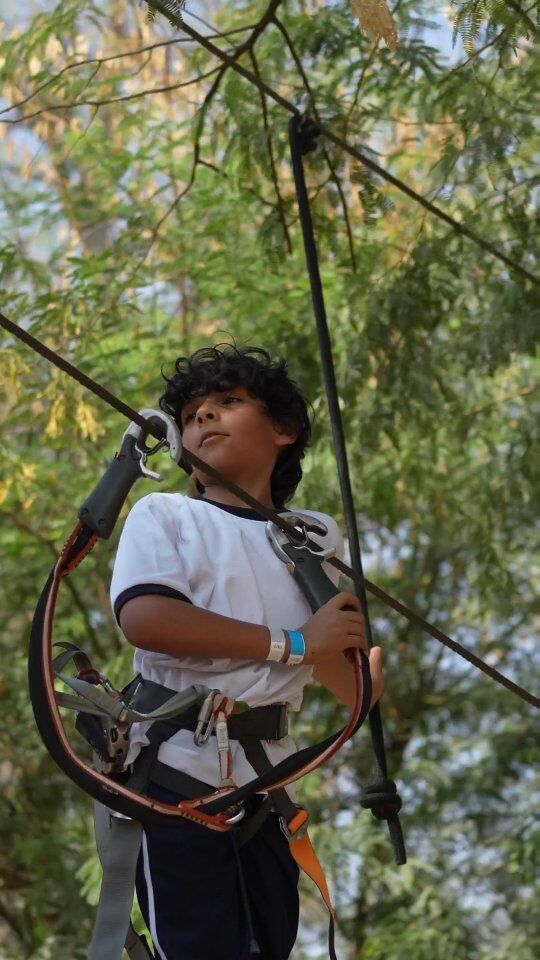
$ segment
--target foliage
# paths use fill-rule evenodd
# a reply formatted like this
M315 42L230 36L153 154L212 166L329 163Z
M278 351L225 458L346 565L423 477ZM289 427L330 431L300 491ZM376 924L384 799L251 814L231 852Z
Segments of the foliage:
M162 363L230 335L284 354L315 407L314 439L297 502L342 517L288 156L286 114L159 17L147 24L144 9L120 0L97 3L63 0L34 14L18 10L0 46L0 74L5 105L21 104L1 117L1 157L0 309L137 408L156 404ZM539 670L531 638L537 625L535 524L538 508L538 302L530 285L330 143L309 156L309 181L367 575L530 689ZM540 951L540 930L532 902L538 871L540 840L532 813L539 784L533 773L533 711L374 602L373 633L385 647L388 687L384 708L389 764L402 792L410 863L397 871L384 832L358 805L371 760L366 733L300 787L311 810L317 847L335 885L341 956L350 960L503 960L532 960ZM402 41L395 52L371 48L344 4L288 3L240 61L298 105L314 103L320 117L353 145L529 269L534 271L532 90L539 81L523 7L498 0L455 5L453 24L465 47L461 59L434 46L434 28L442 24L439 5L403 0L394 10ZM1 701L0 912L1 960L82 959L90 934L98 873L92 842L89 804L56 770L38 742L26 693L25 650L33 605L79 504L118 445L124 421L20 344L2 338L0 412L5 440L0 472ZM58 637L82 643L117 680L129 674L129 651L112 618L107 594L118 530L69 579L60 599ZM206 7L223 50L244 42L265 6L242 3ZM319 738L339 725L342 708L313 686L295 726L299 740ZM318 898L305 884L302 932L293 958L323 957L326 919ZM164 489L184 489L185 478L166 466Z

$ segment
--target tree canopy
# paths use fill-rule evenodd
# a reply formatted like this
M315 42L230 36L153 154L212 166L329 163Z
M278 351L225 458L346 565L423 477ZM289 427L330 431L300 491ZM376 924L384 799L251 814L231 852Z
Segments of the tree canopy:
M0 44L0 232L0 309L137 409L155 404L174 358L231 337L287 357L290 370L313 403L314 437L294 505L323 510L343 520L288 151L286 110L162 18L127 0L50 2L11 6ZM538 288L327 138L305 161L367 576L527 688L534 689L539 667L533 637L538 625ZM533 909L540 860L534 711L388 610L371 601L374 637L384 648L387 682L383 711L390 771L402 793L409 862L396 869L386 833L358 804L372 762L365 731L300 787L312 814L314 842L332 881L338 913L339 956L356 960L533 960L540 952L539 912ZM430 0L397 0L392 9L400 40L394 51L360 31L347 2L214 2L184 11L185 19L281 96L313 114L356 150L529 271L535 273L534 91L540 70L532 49L534 7L515 0L457 0L448 9ZM126 421L24 346L2 334L0 412L5 446L0 464L1 638L0 696L4 710L0 734L0 959L72 960L86 956L99 877L88 801L55 767L38 739L28 699L24 661L33 607L80 504L117 448ZM131 652L111 613L107 592L120 525L68 580L60 599L57 637L81 644L118 682L129 679ZM314 742L340 726L342 707L314 684L294 725L297 740ZM293 960L325 958L325 912L315 891L303 886L302 929ZM163 490L185 490L186 477L162 460ZM140 482L122 514L151 486Z

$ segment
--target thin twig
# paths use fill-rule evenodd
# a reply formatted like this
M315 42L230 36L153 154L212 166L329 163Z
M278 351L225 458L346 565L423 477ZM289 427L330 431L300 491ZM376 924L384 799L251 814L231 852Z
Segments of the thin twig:
M536 31L535 24L525 11L521 8L516 0L505 0L505 1L517 15L527 27L530 32L534 35Z
M378 39L372 47L360 74L354 96L353 101L345 119L342 135L345 140L348 133L348 129L351 117L356 107L363 82L368 69L372 62L376 52L378 51L380 40Z
M355 273L357 266L353 235L349 216L348 207L341 183L327 148L323 145L322 152L330 171L332 180L337 188L343 212L348 240L352 268ZM287 30L278 18L274 15L273 22L283 35L303 82L309 97L314 117L320 123L321 119L310 83L294 44Z
M94 63L98 64L97 70L104 64L111 61L132 56L159 48L184 43L198 42L191 38L175 38L174 40L162 41L129 51L100 58L94 58L78 61L65 67L52 77L36 88L33 92L23 99L14 103L0 111L0 115L23 106L46 88L57 81L67 72ZM253 29L253 24L223 33L216 32L212 37L224 37Z
M266 98L263 90L259 88L263 118L263 122L266 136L267 150L269 159L271 174L276 196L278 215L281 223L289 254L292 254L292 246L284 210L284 202L280 190L274 154L273 143L269 124ZM250 57L255 75L261 82L261 75L253 47L250 51Z
M222 70L222 66L218 66L209 71L187 81L183 81L175 84L139 91L133 94L128 94L118 97L108 98L101 100L81 100L65 104L47 105L47 107L29 114L25 114L20 117L13 120L5 119L0 121L1 123L14 125L52 111L73 109L82 106L90 106L99 107L113 103L122 102L140 98L149 95L166 92L177 89L192 86Z
M488 403L465 413L464 417L473 417L478 415L493 407L506 402L510 402L532 394L537 393L540 389L540 384L536 384L532 386L511 394L496 398Z

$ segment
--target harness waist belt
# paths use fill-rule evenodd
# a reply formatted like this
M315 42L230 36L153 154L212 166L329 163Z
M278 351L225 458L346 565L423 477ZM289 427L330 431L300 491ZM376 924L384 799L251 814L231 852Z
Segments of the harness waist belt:
M281 739L288 734L288 721L286 704L277 704L243 709L243 704L239 702L235 707L243 712L233 712L228 721L228 732L230 740L238 740L245 737L253 737L259 740L273 741ZM130 703L130 707L141 712L149 712L156 709L177 692L164 686L142 678L136 692ZM161 722L174 731L185 729L195 732L199 717L199 708L194 706L176 717ZM215 728L212 733L215 737Z
M229 717L227 724L229 739L238 740L245 737L253 737L259 740L275 741L287 736L288 728L287 710L284 704L273 705L250 708L243 713L233 714ZM179 729L186 729L194 732L197 726L199 710L195 707L172 719L167 722ZM212 737L217 734L214 727L211 732Z

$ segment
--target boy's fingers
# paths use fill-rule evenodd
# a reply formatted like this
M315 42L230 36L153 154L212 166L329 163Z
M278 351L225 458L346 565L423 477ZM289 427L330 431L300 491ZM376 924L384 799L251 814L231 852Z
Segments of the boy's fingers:
M367 641L363 633L349 631L347 635L351 642L350 646L359 648L368 654Z
M351 593L346 592L342 592L330 600L329 603L333 603L341 609L345 606L350 606L359 611L361 609L359 600L357 596Z
M365 622L363 616L360 612L344 610L340 612L344 620L350 623L355 623L363 626Z
M369 651L369 655L370 667L377 672L382 672L382 648L379 646L375 646Z
M384 679L382 667L382 651L381 647L373 647L369 652L369 658L370 670L372 678L373 688L373 702L382 697L385 691L384 683Z

